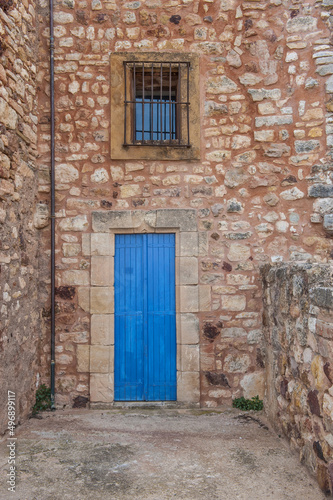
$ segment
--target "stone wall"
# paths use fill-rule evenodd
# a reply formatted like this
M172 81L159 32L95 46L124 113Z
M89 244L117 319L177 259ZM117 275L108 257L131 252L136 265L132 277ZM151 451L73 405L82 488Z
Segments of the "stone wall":
M147 0L128 2L117 0L64 0L57 3L55 14L55 33L57 269L57 395L59 404L73 404L78 397L89 398L89 370L80 371L77 353L90 344L90 310L85 299L90 283L91 257L84 252L82 236L92 232L92 212L168 209L192 209L196 210L200 247L198 266L198 285L205 288L205 298L194 315L193 324L200 334L201 405L212 407L231 400L233 396L263 394L265 357L262 341L262 296L259 264L286 260L328 262L333 241L326 238L323 229L324 216L332 214L331 157L325 153L331 142L331 98L332 50L330 32L330 7L314 1L308 3L274 0L240 2L236 0L203 1L191 0ZM111 160L110 149L110 54L119 51L198 53L200 70L199 93L201 112L201 159L196 161L155 161ZM41 0L39 14L41 24L39 54L39 189L41 202L47 202L49 195L49 124L48 48L47 1ZM49 247L44 239L44 257L48 257ZM48 359L46 348L42 363Z
M1 293L0 316L0 402L2 410L0 414L0 434L7 428L6 406L7 400L7 390L16 391L16 409L18 422L28 414L34 402L38 364L38 350L40 315L37 274L38 266L38 237L35 225L43 224L40 217L35 211L37 185L36 164L37 142L36 85L36 31L35 4L34 0L14 1L0 1L0 235L0 289Z
M333 311L333 266L316 264L282 264L273 266L267 265L263 266L262 271L264 286L264 333L266 356L267 383L265 408L271 421L279 432L283 433L290 441L291 446L299 452L301 461L307 465L316 476L321 487L326 493L333 492Z

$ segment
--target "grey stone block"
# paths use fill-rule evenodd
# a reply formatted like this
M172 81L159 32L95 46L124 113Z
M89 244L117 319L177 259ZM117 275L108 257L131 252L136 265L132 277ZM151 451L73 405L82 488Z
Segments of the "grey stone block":
M144 222L150 226L151 227L155 228L156 226L157 214L157 210L153 210L144 213Z
M88 287L79 287L78 290L78 305L86 312L90 312L90 288Z
M133 210L135 211L131 211L132 223L132 227L134 228L138 228L143 225L146 224L145 219L146 212L141 210ZM153 217L152 221L153 223L156 218L154 219Z
M326 56L324 57L320 57L316 59L316 64L319 65L328 64L332 64L333 62L333 56L328 57Z
M87 256L88 256L91 254L90 241L90 234L84 233L82 235L82 255Z
M179 257L180 273L180 280L179 285L194 285L198 284L198 259L195 257Z
M224 205L220 204L221 203L216 203L211 207L212 211L214 217L218 217L224 209Z
M106 374L102 373L92 373L90 376L90 402L112 402L114 397L114 383L113 374L107 373Z
M187 256L198 256L198 233L196 232L187 232L183 233L180 233L180 256L184 257Z
M249 89L248 92L251 96L254 102L255 101L261 101L265 99L268 99L277 100L281 98L281 90L279 89Z
M190 403L191 402L200 402L200 381L199 372L178 372L177 377L177 399L178 401Z
M295 147L296 153L306 153L311 152L319 148L321 143L317 140L313 140L303 141L297 140L299 141L295 141Z
M211 295L211 286L209 285L199 285L199 309L201 312L204 311L211 311L212 304Z
M220 75L216 77L211 77L207 79L206 84L207 93L217 94L224 93L232 93L237 91L238 87L236 83L226 76L224 75L220 76Z
M114 344L114 314L93 314L91 317L91 345L101 345L106 346Z
M204 256L207 254L208 250L208 237L207 232L200 232L198 233L199 249L199 254L200 256Z
M157 211L157 215L156 228L178 228L182 231L197 231L196 211L191 209L163 209Z
M309 197L320 198L329 198L333 197L333 185L317 184L313 184L315 185L310 186L308 190L308 193Z
M114 262L113 257L107 256L93 255L91 258L91 284L97 286L108 287L113 285L114 277Z
M272 157L275 158L279 158L285 155L290 155L291 148L285 144L283 143L279 143L273 144L273 143L267 146L264 146L264 156Z
M221 337L224 338L235 338L244 337L246 336L246 332L244 328L232 327L228 327L230 328L223 328L221 332Z
M182 231L197 231L196 211L192 209L162 209L160 210L146 212L142 211L121 211L99 212L92 212L92 227L94 232L99 232L103 233L107 232L111 229L129 229L138 227L143 223L147 224L151 227L158 228L178 228Z
M258 117L255 118L255 123L256 127L266 126L281 125L285 125L292 124L293 122L293 117L290 115L277 116L279 115L276 116Z
M125 229L133 227L132 215L130 211L111 211L107 212L92 212L92 228L94 232L107 232L111 229Z
M324 219L323 226L326 233L330 235L333 235L333 214L326 214L325 216L324 214Z
M313 207L315 212L316 212L323 215L326 214L333 213L333 199L331 198L322 198L315 201Z
M314 305L316 305L319 307L323 307L329 309L333 309L333 288L329 287L319 287L310 290L310 296Z
M210 116L216 114L220 114L218 115L224 114L224 115L228 114L228 108L226 104L221 104L214 101L206 101L205 104L205 114L206 116Z
M180 312L199 312L199 303L198 286L188 285L183 285L179 287L180 289L179 293L180 295Z
M316 71L320 76L332 75L333 73L333 64L326 64L328 65L323 65L319 67Z
M110 314L114 312L114 297L113 288L109 287L94 287L90 289L90 312L93 314Z
M287 21L286 28L288 33L304 32L309 31L315 31L317 28L317 20L315 17L307 16L300 16L302 17L298 17L292 18Z
M91 240L90 251L92 256L110 256L114 255L114 235L107 233L91 233Z
M305 82L305 89L311 89L318 86L319 84L318 80L317 80L313 78L309 77Z
M326 92L329 93L333 93L333 76L331 76L326 82Z
M199 343L199 320L196 315L189 313L183 313L180 315L181 333L181 342L184 346L184 344L190 344L194 345Z
M181 372L199 372L199 345L182 345L181 350Z

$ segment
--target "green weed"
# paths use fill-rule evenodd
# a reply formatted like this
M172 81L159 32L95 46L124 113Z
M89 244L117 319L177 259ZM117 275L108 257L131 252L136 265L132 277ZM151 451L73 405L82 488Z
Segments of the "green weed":
M263 401L259 399L258 395L250 399L247 399L243 397L237 398L234 399L232 405L233 407L238 408L245 411L252 410L259 411L263 409Z
M32 410L34 415L41 411L43 411L51 408L51 389L44 384L43 384L37 389L36 394L36 402Z

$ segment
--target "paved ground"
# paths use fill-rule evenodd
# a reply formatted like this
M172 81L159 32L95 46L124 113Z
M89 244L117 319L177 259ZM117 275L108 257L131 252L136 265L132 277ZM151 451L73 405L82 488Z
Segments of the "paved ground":
M8 492L5 485L8 454L7 437L2 440L0 451L0 500L6 500L167 500L171 499L198 500L269 500L322 500L324 496L313 479L290 451L285 441L267 429L263 415L255 413L244 414L232 408L219 412L193 410L170 410L164 409L142 410L91 410L57 411L53 413L44 413L42 420L32 419L16 430L17 444L18 474L15 493Z

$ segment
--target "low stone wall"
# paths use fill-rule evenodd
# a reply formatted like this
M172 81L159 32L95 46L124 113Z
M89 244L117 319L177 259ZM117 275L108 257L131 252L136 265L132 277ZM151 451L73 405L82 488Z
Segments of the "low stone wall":
M327 264L298 264L264 265L261 270L264 286L264 334L266 353L267 389L265 407L269 417L274 426L288 438L292 447L299 451L301 460L316 474L319 484L325 493L333 492L333 311L333 268Z

